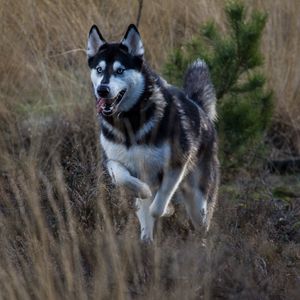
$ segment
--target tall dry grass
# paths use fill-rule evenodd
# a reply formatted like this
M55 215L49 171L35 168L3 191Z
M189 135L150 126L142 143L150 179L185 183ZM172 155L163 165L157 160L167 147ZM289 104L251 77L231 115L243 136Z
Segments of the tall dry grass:
M204 241L192 231L181 210L170 220L162 220L157 227L157 238L153 246L141 245L138 241L138 227L132 202L120 191L113 191L99 168L98 130L90 88L89 73L86 63L85 47L88 30L93 23L98 24L106 38L114 40L120 38L128 24L136 20L139 1L50 1L46 0L2 1L0 5L1 41L0 46L0 150L0 299L144 299L171 298L182 299L246 298L257 299L295 299L299 292L299 235L298 229L299 206L293 203L274 202L266 179L245 173L233 186L222 187L220 204L210 236ZM297 138L299 130L299 71L297 56L299 48L299 3L295 1L250 0L248 6L263 8L269 12L269 19L264 38L266 69L276 100L276 118L292 127ZM223 27L223 0L199 1L144 1L140 27L150 64L159 70L170 49L191 37L202 22L213 18Z
M134 215L134 206L131 199L119 191L113 190L99 167L100 154L97 149L97 126L88 113L91 109L81 110L80 114L73 119L66 115L63 119L56 118L45 126L40 126L38 131L29 126L18 146L22 151L9 154L10 167L0 171L0 299L216 299L295 299L299 293L298 277L300 264L299 255L299 228L300 208L297 194L287 201L273 199L271 180L263 172L252 175L242 171L237 180L222 187L220 201L209 236L205 240L192 230L181 207L177 207L176 214L170 219L163 219L157 225L154 245L144 245L139 242L137 221ZM299 185L298 179L288 178L289 184Z

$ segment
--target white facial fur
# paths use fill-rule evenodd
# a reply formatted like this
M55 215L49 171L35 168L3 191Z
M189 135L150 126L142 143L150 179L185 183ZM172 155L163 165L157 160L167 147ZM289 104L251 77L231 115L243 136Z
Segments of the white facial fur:
M128 111L136 102L144 90L145 82L143 75L139 72L133 69L125 69L124 67L120 62L116 61L113 65L114 74L111 75L108 85L110 89L110 93L108 98L113 98L117 96L122 90L126 89L126 92L119 104L117 110L120 111ZM93 84L95 96L98 97L97 89L100 85L104 75L98 73L96 69L92 69L91 74L91 79ZM104 72L106 67L106 61L100 61L97 67L100 66ZM124 72L121 74L117 74L116 72L118 68L124 68Z
M96 97L99 98L99 96L97 92L97 89L100 85L103 78L103 74L99 74L96 69L92 69L91 72L91 79ZM105 70L106 66L106 65L105 61L100 61L97 67L101 67L103 71Z
M120 68L126 69L125 68L119 61L115 61L113 64L113 70L116 71Z
M143 75L139 72L133 69L127 69L129 70L125 70L121 78L116 79L116 77L112 75L112 84L114 84L120 81L120 83L125 84L125 87L127 90L124 96L119 105L118 110L121 111L127 111L131 109L137 101L143 92L145 87L145 81Z

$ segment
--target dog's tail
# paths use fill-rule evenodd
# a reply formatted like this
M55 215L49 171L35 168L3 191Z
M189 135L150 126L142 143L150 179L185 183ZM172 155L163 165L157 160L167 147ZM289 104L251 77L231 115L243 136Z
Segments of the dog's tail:
M207 114L210 120L214 121L216 118L216 97L214 88L210 78L209 70L207 65L202 59L198 59L192 63L189 67L186 73L184 80L184 90L189 98L197 102Z

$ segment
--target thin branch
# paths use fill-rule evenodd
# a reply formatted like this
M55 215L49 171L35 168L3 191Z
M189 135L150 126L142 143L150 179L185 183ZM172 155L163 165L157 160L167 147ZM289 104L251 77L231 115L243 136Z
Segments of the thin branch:
M61 56L72 53L79 52L85 52L86 54L86 49L80 48L76 48L78 49L73 49L63 52L51 55L48 56L51 57L56 57Z
M138 0L139 4L137 17L136 24L137 28L138 27L140 22L143 6L143 0Z
M281 160L272 160L267 163L267 168L272 172L279 172L280 174L289 173L293 173L300 172L300 158L298 157L294 157L290 158Z

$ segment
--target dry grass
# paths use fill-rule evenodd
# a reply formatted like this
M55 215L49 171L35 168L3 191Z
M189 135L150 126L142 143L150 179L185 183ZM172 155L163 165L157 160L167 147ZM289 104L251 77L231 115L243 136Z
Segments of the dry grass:
M290 193L283 190L282 178L272 178L262 171L253 175L242 170L236 178L222 185L220 201L210 235L204 240L192 230L181 207L177 207L176 214L170 219L161 220L157 227L156 242L152 245L141 245L138 240L138 226L132 201L119 191L112 190L105 176L98 170L99 155L97 151L97 127L86 109L75 120L65 116L63 120L55 119L46 126L40 126L38 132L29 126L22 136L27 138L17 144L23 151L10 155L10 168L1 173L0 236L0 299L156 299L160 297L164 299L294 299L299 292L300 243L299 226L300 211L299 200L299 179L295 177L286 178L291 189ZM47 139L47 146L41 143Z
M2 1L0 5L1 41L0 128L0 299L155 299L159 298L182 299L296 299L299 294L299 241L299 179L295 177L271 177L261 171L259 176L242 170L221 188L220 204L216 213L215 223L209 237L204 241L192 231L179 206L176 216L158 223L156 242L151 246L140 245L133 205L121 192L112 190L100 170L96 123L84 50L88 31L92 23L98 24L108 39L119 39L128 24L136 19L138 1L35 1ZM275 91L276 111L274 118L293 129L293 141L299 151L299 61L299 1L250 0L249 6L263 8L269 12L269 20L264 38L266 68L271 88ZM140 27L145 42L148 58L152 66L159 69L169 50L194 34L201 22L213 18L223 27L222 0L196 1L145 1Z

